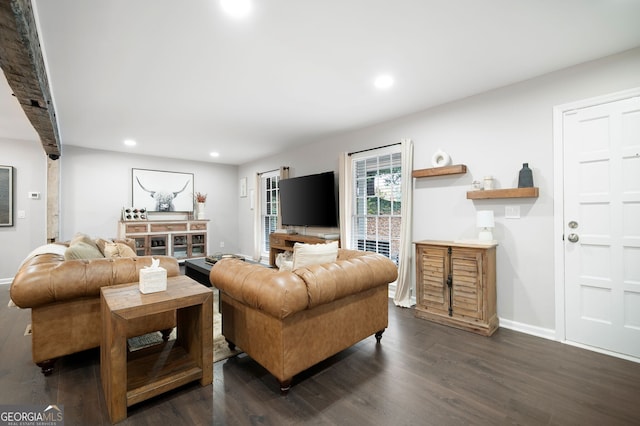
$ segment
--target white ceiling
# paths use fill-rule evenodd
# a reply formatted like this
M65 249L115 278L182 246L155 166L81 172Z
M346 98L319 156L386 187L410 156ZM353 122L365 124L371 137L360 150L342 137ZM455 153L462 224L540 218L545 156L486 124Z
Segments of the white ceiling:
M218 0L55 0L35 0L35 8L63 145L69 145L231 164L240 164L338 133L394 118L607 55L640 46L640 0L253 0L253 11L246 20L232 20L221 11ZM20 111L4 79L0 79L0 136L33 140L35 134ZM380 72L393 74L396 84L387 91L376 90L371 83ZM138 140L135 148L122 145L125 138ZM221 153L217 160L208 156L211 150Z

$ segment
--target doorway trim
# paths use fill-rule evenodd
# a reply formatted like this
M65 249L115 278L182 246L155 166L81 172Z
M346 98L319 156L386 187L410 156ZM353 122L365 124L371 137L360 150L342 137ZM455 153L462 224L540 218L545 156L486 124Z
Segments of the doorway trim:
M563 130L563 118L565 114L571 111L634 97L640 96L640 87L630 89L559 105L553 107L553 142L554 164L554 207L553 211L554 219L554 258L555 302L555 337L557 341L602 353L638 362L640 361L635 358L566 340L565 305L565 286L564 273L565 269L564 254L564 166L563 149L564 145Z

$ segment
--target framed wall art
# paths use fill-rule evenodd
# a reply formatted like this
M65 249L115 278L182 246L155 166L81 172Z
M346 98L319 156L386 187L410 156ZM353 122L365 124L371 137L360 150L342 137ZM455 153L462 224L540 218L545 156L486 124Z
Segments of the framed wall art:
M194 192L194 175L191 173L186 173L141 169L134 169L132 171L132 205L138 208L144 208L149 212L193 212L194 204L193 196Z
M247 177L244 177L240 179L240 197L247 197Z
M0 226L13 226L13 166L0 166Z

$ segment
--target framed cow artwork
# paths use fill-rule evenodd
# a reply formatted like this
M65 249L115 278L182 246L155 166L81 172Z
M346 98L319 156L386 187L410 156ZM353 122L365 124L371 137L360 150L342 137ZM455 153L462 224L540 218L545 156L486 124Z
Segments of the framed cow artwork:
M193 212L194 206L193 196L194 192L194 175L191 173L187 173L141 169L134 169L132 171L132 205L138 208L144 208L149 212Z

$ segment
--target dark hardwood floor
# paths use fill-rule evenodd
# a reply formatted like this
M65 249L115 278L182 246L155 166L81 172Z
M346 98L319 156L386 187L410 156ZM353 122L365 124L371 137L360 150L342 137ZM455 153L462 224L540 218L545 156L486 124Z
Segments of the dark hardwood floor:
M296 377L289 395L281 397L276 379L245 355L214 364L214 385L205 387L193 384L129 408L124 425L385 425L640 425L640 364L611 357L500 328L493 337L486 338L414 318L412 310L397 308L390 304L390 324L379 345L370 337ZM7 307L9 285L0 287L0 404L60 404L64 406L65 425L110 425L99 378L99 351L93 350L62 358L57 364L53 375L45 378L31 361L30 338L23 335L30 320L30 311Z

